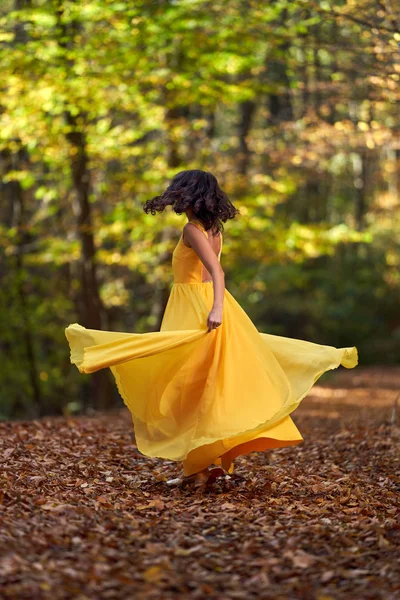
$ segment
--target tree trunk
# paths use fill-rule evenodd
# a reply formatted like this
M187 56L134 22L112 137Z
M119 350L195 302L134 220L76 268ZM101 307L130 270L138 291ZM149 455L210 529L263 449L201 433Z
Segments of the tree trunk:
M250 155L247 139L251 126L251 124L256 105L253 101L246 101L240 104L240 119L238 129L239 145L238 168L239 173L246 176L249 165Z
M181 122L182 121L188 118L189 114L188 107L182 106L178 106L168 109L166 114L167 136L167 160L169 167L176 168L182 163L182 159L180 149L180 141L176 131Z
M271 124L279 124L280 122L293 120L293 110L290 89L290 81L288 76L285 58L290 48L290 43L286 41L280 43L277 49L279 51L277 57L267 61L267 67L268 79L270 83L275 83L277 88L277 92L269 94L269 102L270 120ZM279 21L279 25L283 25L287 19L287 9L282 11Z
M101 329L101 303L98 286L95 257L95 248L91 207L89 196L90 175L88 168L88 159L86 151L86 142L83 132L78 129L75 117L67 112L66 119L72 130L66 135L74 150L71 159L71 167L73 183L75 194L75 210L77 222L78 235L81 242L81 257L79 266L81 287L80 294L80 305L79 310L81 319L87 328Z
M313 45L313 57L314 79L313 83L314 91L313 98L314 110L316 115L321 116L320 107L321 109L321 101L320 82L322 82L321 69L320 59L318 52L319 46L319 42L317 36L318 29L316 30Z
M67 138L74 150L71 159L71 169L75 195L75 210L77 221L78 236L81 243L81 252L79 263L80 294L79 299L79 318L82 325L90 329L102 329L102 313L103 309L100 297L97 275L97 268L95 256L95 248L92 213L90 201L90 174L88 166L88 160L85 135L79 127L77 120L70 112L66 112L65 117L70 129ZM91 375L92 387L92 398L95 407L103 410L112 407L114 392L108 371L103 370Z
M16 277L15 277L20 309L22 337L24 343L28 369L29 378L32 394L32 398L34 409L32 414L36 417L41 416L43 412L42 399L38 366L35 352L29 308L25 286L24 251L24 245L30 241L30 236L27 229L25 215L26 215L24 191L18 181L12 181L7 186L13 211L13 221L12 225L16 230L16 253L15 257L16 271ZM23 153L21 149L20 151L9 156L9 169L15 171L23 170Z
M72 148L70 165L75 195L75 211L77 222L77 234L81 244L81 252L79 262L80 293L78 302L80 323L84 326L91 329L102 329L102 313L103 309L100 297L95 256L95 248L92 213L90 199L90 173L88 165L88 159L86 139L82 124L85 120L85 115L81 112L72 114L68 109L64 114L69 130L66 136ZM91 375L91 400L95 408L104 409L109 409L113 405L114 388L112 384L109 371L103 370ZM58 0L57 7L58 24L61 34L59 44L63 49L71 49L74 44L74 38L80 27L79 21L72 21L67 25L62 19L64 7L62 2ZM65 60L66 72L70 70L71 60ZM86 409L89 405L86 399Z
M355 220L357 229L360 231L364 230L366 207L366 195L367 173L367 166L368 158L365 152L361 151L359 155L359 162L355 164L354 177L355 177L354 181L356 190L355 199Z
M160 279L160 281L154 286L154 290L152 304L150 314L152 322L154 322L154 330L159 332L169 295L169 285ZM164 228L161 235L161 242L169 242L172 238L172 231L168 228ZM170 260L171 258L170 252L166 251L159 255L158 264L160 265Z
M30 385L33 410L29 411L34 418L43 415L42 396L40 382L39 371L32 332L31 319L25 284L26 280L24 258L24 245L29 243L30 237L27 227L25 193L19 182L14 180L5 185L6 193L8 192L11 220L11 226L16 229L15 272L15 280L21 320L21 329L27 364L27 368ZM12 152L4 151L2 155L4 166L4 171L22 171L27 161L26 153L21 146L19 150ZM14 28L15 42L21 44L25 43L27 39L24 20L20 20ZM14 0L14 11L22 10L31 6L31 0ZM20 145L20 140L15 138L15 143ZM17 405L22 404L21 400L17 398ZM26 410L25 402L22 409Z

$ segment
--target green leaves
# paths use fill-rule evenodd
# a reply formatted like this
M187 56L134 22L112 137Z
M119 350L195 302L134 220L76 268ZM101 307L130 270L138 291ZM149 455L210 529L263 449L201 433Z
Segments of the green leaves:
M46 395L61 383L43 348L54 343L65 321L75 320L80 290L76 187L71 169L79 154L76 136L84 140L100 290L111 328L143 331L158 324L151 307L166 296L172 279L170 255L186 219L168 210L157 217L143 214L144 201L161 193L178 170L197 168L213 171L242 216L226 224L222 260L229 288L263 329L275 328L290 334L295 320L302 335L328 337L332 345L345 336L351 344L372 338L379 329L389 356L398 357L396 333L400 256L397 157L398 54L391 14L368 3L288 2L181 0L168 2L97 0L43 2L34 0L18 11L10 0L0 4L0 162L2 185L0 192L0 260L5 260L10 290L19 276L15 258L23 237L24 273L44 285L31 287L32 309L38 318L38 351L43 358L43 372L49 373ZM40 307L45 306L55 326L47 338L40 333L45 316ZM363 306L362 318L355 326L352 314L359 301ZM17 311L4 323L11 329L19 325ZM17 387L8 382L4 394L18 396ZM363 356L377 355L366 341ZM75 393L81 382L71 373ZM23 199L23 226L17 224ZM66 359L61 350L57 362Z

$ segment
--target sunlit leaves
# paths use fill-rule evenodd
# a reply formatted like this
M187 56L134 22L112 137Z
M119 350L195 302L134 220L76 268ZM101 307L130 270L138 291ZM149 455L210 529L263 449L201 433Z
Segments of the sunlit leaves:
M78 261L80 254L76 224L76 199L70 167L78 149L68 141L74 130L84 135L90 178L90 197L102 299L110 314L110 327L142 329L157 322L154 315L149 319L155 296L172 284L170 256L186 218L167 211L158 216L144 215L142 204L162 191L178 169L201 168L212 171L242 214L226 224L222 260L229 287L261 327L275 327L293 333L290 323L302 312L301 332L315 336L326 331L334 344L342 334L369 339L383 313L388 316L381 327L383 336L392 339L387 323L394 323L399 286L399 225L397 140L399 85L398 33L393 30L393 15L369 0L360 2L246 1L171 0L167 2L95 0L49 2L34 0L15 11L12 0L5 0L0 7L0 92L0 149L3 165L0 246L10 278L3 287L13 295L15 259L21 234L10 210L18 185L25 197L25 230L32 238L22 249L27 274L45 282L41 296L35 280L30 291L40 330L45 316L40 306L52 306L55 331L68 319L74 320L79 287ZM368 308L359 330L353 329L352 309L359 301ZM364 232L356 232L355 205L364 201ZM48 367L46 357L40 371L48 374L46 391L54 389L54 367ZM363 299L367 285L380 300L377 310ZM247 131L242 113L247 101L253 107ZM240 172L244 145L248 150L247 172ZM343 329L335 327L337 313L342 317ZM59 273L55 294L53 268ZM362 174L362 160L371 161ZM368 285L364 281L358 273L367 273Z

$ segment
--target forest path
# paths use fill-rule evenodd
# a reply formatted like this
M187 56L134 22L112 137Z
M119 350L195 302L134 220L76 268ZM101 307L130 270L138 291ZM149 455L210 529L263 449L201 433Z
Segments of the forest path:
M324 378L293 415L306 441L301 445L268 453L257 453L237 459L234 476L205 490L169 488L164 482L180 472L174 463L142 457L133 444L130 416L124 409L114 414L65 419L57 418L0 424L0 455L2 459L0 498L0 597L6 599L146 599L190 598L304 600L400 599L400 571L398 559L400 546L399 495L400 468L399 427L392 423L393 404L400 391L400 368L358 368L352 371L340 370Z

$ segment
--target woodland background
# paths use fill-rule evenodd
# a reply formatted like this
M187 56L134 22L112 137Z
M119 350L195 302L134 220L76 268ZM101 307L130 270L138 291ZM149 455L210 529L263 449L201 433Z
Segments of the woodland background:
M186 218L168 212L153 218L142 211L144 201L162 192L173 175L183 169L200 168L213 172L242 215L226 224L222 259L227 286L260 330L337 346L357 345L362 364L395 364L400 360L400 213L399 198L400 130L399 126L400 34L399 12L394 1L219 0L138 0L131 2L104 0L2 0L0 7L0 352L0 418L34 418L42 415L110 408L121 403L106 371L84 378L70 363L64 328L75 321L87 327L139 332L158 329L171 285L171 254Z

